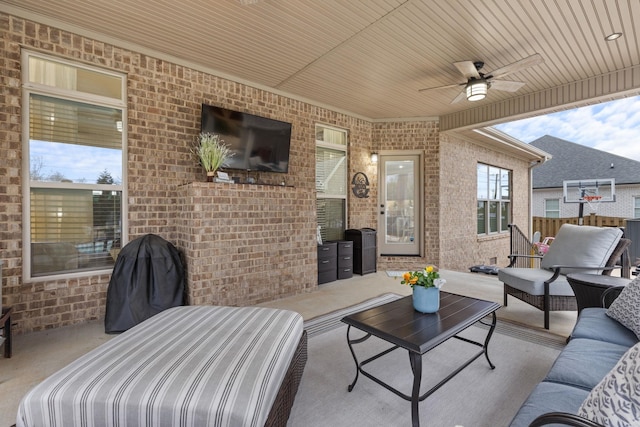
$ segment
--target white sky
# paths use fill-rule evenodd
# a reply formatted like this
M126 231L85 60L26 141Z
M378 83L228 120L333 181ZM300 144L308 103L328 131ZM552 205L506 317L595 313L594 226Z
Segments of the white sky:
M632 97L623 99L527 119L520 120L495 126L499 130L527 143L545 135L552 136L614 154L640 161L640 97Z

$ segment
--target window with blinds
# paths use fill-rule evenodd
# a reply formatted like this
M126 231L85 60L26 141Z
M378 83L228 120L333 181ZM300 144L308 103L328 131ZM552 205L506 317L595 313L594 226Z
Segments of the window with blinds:
M322 125L316 125L316 180L317 202L317 219L323 241L332 240L343 240L346 227L347 172L347 131Z
M23 172L27 186L25 204L25 224L29 241L25 246L25 278L33 278L100 270L111 269L124 239L123 232L124 170L123 166L125 133L125 79L123 75L73 64L39 54L26 52L22 62L25 67L24 98L28 101L26 111L28 122L24 134L29 168Z

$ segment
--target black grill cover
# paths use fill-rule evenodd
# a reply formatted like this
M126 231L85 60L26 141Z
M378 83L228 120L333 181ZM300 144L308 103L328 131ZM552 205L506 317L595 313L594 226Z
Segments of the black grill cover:
M185 286L184 269L179 252L173 244L156 235L149 234L129 242L121 251L115 263L107 294L105 321L105 333L118 333L123 332L141 322L166 309L184 304L184 290Z

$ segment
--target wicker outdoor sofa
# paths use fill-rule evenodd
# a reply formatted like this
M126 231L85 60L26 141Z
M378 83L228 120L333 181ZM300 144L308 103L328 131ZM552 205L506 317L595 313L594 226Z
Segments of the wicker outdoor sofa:
M44 426L151 426L205 427L210 426L286 426L307 359L307 337L300 314L288 310L254 307L183 306L168 309L139 324L86 354L52 375L27 393L21 401L17 417L17 427Z
M619 294L609 309L593 307L583 309L573 330L568 345L563 349L546 376L533 390L511 422L510 427L537 427L551 425L564 425L577 427L630 426L640 426L640 378L636 375L640 370L640 313L637 308L640 303L640 279L636 279L624 287L610 288L603 296L603 306L607 306L609 301Z

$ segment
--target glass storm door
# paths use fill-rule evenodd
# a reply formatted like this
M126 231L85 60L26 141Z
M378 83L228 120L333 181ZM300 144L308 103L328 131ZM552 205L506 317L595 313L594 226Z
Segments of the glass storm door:
M378 229L383 232L378 234L378 241L381 255L397 255L416 256L420 255L421 230L420 167L420 155L380 155L380 161L381 191L380 196Z

